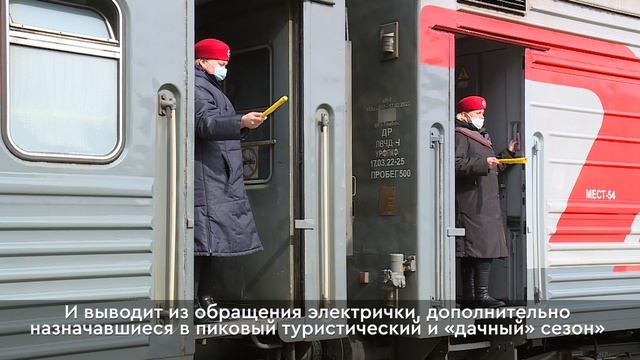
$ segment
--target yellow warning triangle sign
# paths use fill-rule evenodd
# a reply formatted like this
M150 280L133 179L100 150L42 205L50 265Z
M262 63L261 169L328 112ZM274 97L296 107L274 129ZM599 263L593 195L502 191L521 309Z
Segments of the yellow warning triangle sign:
M471 78L470 77L465 67L462 67L457 77L457 80L462 81L467 81Z

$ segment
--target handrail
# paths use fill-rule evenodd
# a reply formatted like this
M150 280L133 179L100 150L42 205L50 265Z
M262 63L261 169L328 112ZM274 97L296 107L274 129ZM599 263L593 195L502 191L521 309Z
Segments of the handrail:
M443 137L438 128L432 128L431 133L431 148L434 149L434 165L435 175L434 193L435 203L434 212L436 249L436 289L435 300L439 301L444 298L445 290L445 282L443 277L446 273L445 268L444 253L445 249L444 218L444 164Z
M329 133L330 115L328 110L320 107L317 112L318 117L317 121L320 128L320 171L319 175L320 181L320 232L319 236L320 246L320 288L321 292L320 297L322 306L327 306L332 297L331 284L331 272L333 269L331 265L330 224L330 213L329 156Z
M172 106L168 120L170 127L169 145L170 149L169 174L169 197L170 201L169 208L169 294L168 300L170 301L170 306L173 306L173 302L176 298L176 256L177 238L176 234L177 206L177 151L176 120L176 111L175 106Z
M544 204L542 199L543 191L543 167L542 140L537 133L533 138L532 155L532 188L533 230L534 252L533 256L534 276L533 282L534 286L534 301L539 302L542 296L542 276L541 251L542 247L541 245L544 241Z
M160 115L166 116L169 140L168 189L169 202L168 217L168 232L167 236L168 244L168 252L167 256L168 264L168 287L166 300L170 301L168 306L172 307L177 297L176 292L177 287L176 282L176 272L177 224L177 142L176 109L177 105L176 100L172 92L168 90L160 90L159 95Z

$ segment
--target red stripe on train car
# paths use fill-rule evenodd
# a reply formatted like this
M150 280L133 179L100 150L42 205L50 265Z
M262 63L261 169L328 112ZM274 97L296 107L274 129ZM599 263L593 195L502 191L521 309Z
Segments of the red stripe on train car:
M620 266L615 266L613 270L615 272L640 272L640 265L624 265Z
M517 23L431 6L423 7L420 17L420 33L419 60L423 64L453 69L455 65L454 42L453 32L520 45L527 48L526 79L530 80L591 90L600 99L604 113L601 127L569 196L566 208L561 215L554 234L549 241L556 243L589 243L622 242L630 232L635 216L640 210L640 154L637 150L640 140L640 61L629 48L624 45ZM587 198L587 192L594 189L616 192L614 198L600 199Z

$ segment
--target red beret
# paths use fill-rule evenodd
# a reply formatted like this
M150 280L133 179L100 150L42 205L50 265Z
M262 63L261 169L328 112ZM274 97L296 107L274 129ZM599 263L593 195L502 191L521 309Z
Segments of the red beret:
M485 110L487 105L486 104L486 99L480 96L469 96L460 100L457 104L457 113L464 112L468 112L476 110Z
M220 60L229 61L230 55L230 50L229 46L225 43L216 39L211 38L207 39L204 39L196 43L194 48L195 50L195 59L213 59Z

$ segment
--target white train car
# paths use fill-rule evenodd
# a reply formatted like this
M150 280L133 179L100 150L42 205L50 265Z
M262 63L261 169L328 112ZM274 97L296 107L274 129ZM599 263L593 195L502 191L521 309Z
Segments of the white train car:
M490 290L510 305L531 308L565 307L573 312L568 324L599 323L608 331L635 329L638 317L640 245L637 234L638 194L633 183L637 168L636 106L640 72L637 4L602 1L457 1L349 1L349 37L353 44L353 131L353 172L358 186L354 202L354 255L349 260L349 299L369 300L386 297L403 301L416 301L427 309L455 308L456 286L455 238L465 232L455 222L453 154L455 103L464 96L478 94L488 98L486 125L497 151L505 148L509 139L520 139L519 155L528 157L527 165L513 167L500 175L501 199L510 257L494 262ZM391 252L416 261L416 271L405 272L406 286L400 289L375 287L361 282L358 274L377 274L388 267ZM448 346L452 358L518 358L515 350L507 356L493 345L472 355L456 353L458 344ZM526 319L526 323L535 329L525 336L531 345L530 339L550 337L544 329L550 320ZM565 350L572 346L564 339Z

